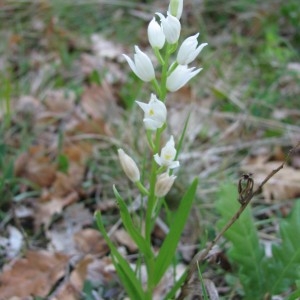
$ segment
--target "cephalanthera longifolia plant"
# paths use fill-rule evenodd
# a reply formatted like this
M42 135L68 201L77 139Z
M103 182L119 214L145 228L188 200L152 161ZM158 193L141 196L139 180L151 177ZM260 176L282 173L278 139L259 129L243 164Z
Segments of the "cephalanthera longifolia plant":
M141 193L145 207L144 217L146 229L142 230L134 221L127 205L115 186L113 188L123 224L125 228L138 247L142 259L146 267L147 278L146 283L142 283L139 270L133 270L127 261L119 252L108 236L101 220L101 213L96 211L96 219L99 228L111 250L111 256L119 277L130 299L151 300L155 289L166 272L174 258L178 243L190 211L197 187L197 180L194 180L185 193L173 218L167 235L158 253L154 253L151 243L151 234L165 197L171 188L176 178L173 172L180 164L177 159L184 135L184 130L176 145L176 139L172 135L167 138L167 143L161 148L163 134L167 127L167 110L165 104L168 92L174 92L184 86L188 81L199 73L202 69L188 66L198 55L207 44L203 43L199 45L197 40L199 33L185 39L178 48L181 28L180 18L183 8L183 0L171 0L166 16L158 12L148 25L148 38L158 62L159 76L155 72L152 60L136 45L133 59L124 54L129 66L139 79L152 84L153 92L148 103L136 101L137 105L144 111L144 124L150 153L152 157L151 170L142 173L150 175L145 178L145 182L141 182L140 171L134 160L121 149L118 150L120 163L127 177L134 183ZM169 300L180 286L180 282L175 282L173 288L165 298Z
M287 299L299 299L300 295L300 289L292 294L291 293L292 288L296 286L296 281L300 279L300 199L295 204L295 205L290 217L280 222L279 227L281 241L272 247L272 257L267 257L263 248L259 242L258 233L252 215L250 206L247 207L244 212L224 234L224 235L232 244L228 253L229 256L236 265L239 279L243 287L244 293L244 299L269 299L273 296L285 293ZM232 211L236 211L240 205L237 201L231 201L237 197L237 191L235 186L231 184L226 184L221 187L218 200L216 204L217 209L221 215L218 225L221 229L232 217Z

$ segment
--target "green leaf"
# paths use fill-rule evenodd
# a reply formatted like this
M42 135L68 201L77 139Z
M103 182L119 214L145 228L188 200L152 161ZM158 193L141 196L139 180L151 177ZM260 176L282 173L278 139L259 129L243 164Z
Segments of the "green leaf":
M289 296L287 299L288 300L299 300L300 298L300 288L297 289L297 290L290 295Z
M59 154L61 155L58 155L57 160L59 172L60 171L64 173L67 173L69 168L69 160L67 156L63 154Z
M197 261L197 266L199 279L201 283L201 285L203 296L203 300L209 300L208 294L206 288L205 283L203 279L203 277L198 263Z
M187 276L187 272L185 271L181 276L175 283L164 298L166 300L175 299L175 296L178 290L180 289L184 282Z
M266 274L270 279L270 285L269 283L270 293L273 295L286 291L295 284L296 279L299 278L300 270L300 239L299 241L300 233L300 201L298 200L289 218L280 221L280 233L282 241L279 245L274 245L272 248L272 258L270 259L268 264L263 264L266 268Z
M235 223L223 235L233 244L228 254L230 258L238 264L239 270L239 277L245 292L245 299L263 299L263 295L265 294L265 282L268 278L264 278L261 263L264 256L264 252L260 244L252 216L250 207L248 206ZM221 215L221 218L216 226L221 229L226 224L237 211L239 209L240 205L237 199L238 197L236 185L230 183L222 186L220 190L216 204L216 208Z
M134 299L141 300L145 299L145 294L142 288L141 282L137 279L134 272L131 268L128 262L125 260L111 241L103 225L100 211L97 211L95 214L97 225L99 229L110 249L113 262L116 269L119 277L130 299Z
M141 253L145 255L148 259L153 259L153 253L151 249L148 245L145 239L138 230L133 223L133 222L127 207L124 201L118 192L115 186L113 186L113 190L120 210L120 214L125 228L133 240L134 240L138 247Z
M155 261L155 273L154 284L157 285L166 271L173 259L179 241L191 208L195 195L198 182L199 180L195 179L183 197L172 221L169 232L162 245L158 255Z
M180 153L183 143L186 132L190 117L191 113L190 111L189 114L188 114L184 124L184 127L180 136L180 138L178 142L177 151L174 161L175 159L176 161Z

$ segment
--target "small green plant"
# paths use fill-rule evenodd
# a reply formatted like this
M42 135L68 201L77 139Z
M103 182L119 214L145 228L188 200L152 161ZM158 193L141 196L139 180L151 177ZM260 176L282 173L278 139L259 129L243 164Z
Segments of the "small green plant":
M136 223L137 216L133 216L125 201L114 185L113 189L123 224L125 228L138 247L141 261L145 264L147 276L146 282L142 282L138 265L135 271L118 250L111 240L105 229L100 212L96 212L96 218L97 224L111 251L111 256L119 277L130 299L152 300L155 289L159 284L175 258L176 250L196 193L197 183L196 178L185 193L176 212L172 214L169 226L169 231L158 252L154 253L152 245L151 236L156 220L162 208L166 207L164 198L171 188L176 178L173 173L175 169L179 167L178 154L181 148L186 128L185 126L176 148L174 136L170 136L165 146L161 148L163 141L163 135L167 127L167 110L165 104L168 92L174 92L184 86L188 81L199 73L202 69L189 68L188 65L194 60L207 43L198 45L197 39L199 34L187 38L179 47L175 61L170 63L172 56L178 48L178 41L180 36L181 26L180 19L183 7L183 1L171 0L166 18L162 13L156 13L160 20L160 24L154 17L148 27L148 38L161 69L159 76L155 75L155 70L151 60L139 47L135 45L135 52L133 61L129 56L123 54L131 69L140 80L151 83L155 93L151 94L149 103L135 101L144 112L144 123L146 130L145 137L149 146L151 162L149 171L143 170L142 174L150 174L145 178L141 178L139 168L133 159L125 153L123 149L118 149L119 160L126 175L135 185L141 195L140 205L145 207L145 211L140 222ZM183 281L182 277L177 282L174 278L174 286L163 299L172 299ZM145 227L144 231L140 228L144 221Z
M1 196L0 203L0 210L11 201L10 197L12 197L12 184L14 180L14 176L13 161L9 157L8 151L8 147L5 143L1 142L0 143L0 198ZM2 216L0 216L0 221L2 218Z
M232 246L228 252L229 257L236 264L238 271L238 276L243 287L244 293L244 299L265 299L266 296L273 296L285 292L291 291L296 282L299 278L300 266L300 245L299 241L300 231L300 200L298 200L290 217L280 222L280 233L281 243L272 247L272 257L266 257L263 247L259 242L258 233L249 205L244 212L239 218L224 234L225 238L231 242ZM221 186L216 207L221 215L218 225L221 229L232 217L232 212L237 211L240 205L236 200L238 196L237 190L235 185L229 183Z
M1 85L0 90L0 111L4 112L4 129L9 127L11 124L11 97L13 88L10 79L10 77L0 76ZM9 74L9 72L7 69L7 73Z

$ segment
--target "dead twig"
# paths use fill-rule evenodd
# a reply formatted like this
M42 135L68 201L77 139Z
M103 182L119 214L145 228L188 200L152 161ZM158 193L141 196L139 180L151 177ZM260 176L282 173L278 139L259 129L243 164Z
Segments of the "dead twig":
M195 255L190 264L186 272L186 278L182 286L180 295L177 298L177 300L184 300L185 297L188 296L190 290L189 285L194 273L197 269L197 267L207 256L213 247L219 240L223 235L235 222L246 208L254 196L259 195L262 191L263 186L277 173L282 169L287 162L290 157L296 149L300 146L300 142L298 142L297 145L290 150L285 159L276 169L272 170L253 192L253 180L251 176L253 174L247 174L243 175L238 184L239 197L238 201L241 203L241 207L238 210L222 229L219 233L208 245L205 249L200 251Z

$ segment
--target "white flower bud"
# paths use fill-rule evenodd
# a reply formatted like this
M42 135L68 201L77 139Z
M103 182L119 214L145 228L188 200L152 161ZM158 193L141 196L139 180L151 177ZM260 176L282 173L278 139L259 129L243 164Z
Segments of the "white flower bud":
M202 69L203 68L195 70L195 67L189 69L186 65L178 65L175 69L167 78L166 84L167 88L170 92L174 92L178 90L185 85L188 81L199 73Z
M148 27L148 36L149 42L152 48L155 48L162 49L165 43L165 36L161 26L158 23L155 19L154 17L149 24Z
M140 173L138 168L136 164L133 159L124 152L123 149L118 149L118 152L119 160L121 164L123 170L128 178L133 182L141 181L140 180Z
M155 196L160 197L164 197L170 190L176 178L177 177L173 175L169 176L168 172L164 172L166 173L160 174L157 178L157 180L155 186Z
M189 37L183 41L183 42L179 49L177 56L177 60L178 64L182 65L186 65L192 62L198 55L201 51L207 44L208 43L202 43L202 44L198 46L197 36L198 38L199 34L199 32L193 36Z
M148 104L142 102L136 101L139 106L141 107L145 114L143 120L147 129L153 130L157 130L157 129L162 127L166 121L167 111L165 104L161 101L153 94L151 94L150 100Z
M153 65L150 59L145 53L140 50L138 46L135 46L134 62L130 57L129 57L125 54L123 54L133 72L142 80L146 82L148 82L154 79L155 78L155 74Z
M161 21L161 25L165 36L168 43L170 44L174 44L178 41L180 34L181 29L181 25L178 19L168 13L167 17L164 16L160 13L155 13L160 17Z
M177 17L175 18L180 19L182 14L183 8L183 0L171 0L169 6L168 11L171 15Z
M162 148L160 157L158 154L154 154L154 158L158 165L167 167L169 169L173 169L179 167L179 161L174 161L176 154L174 139L172 135L169 140L163 148Z

